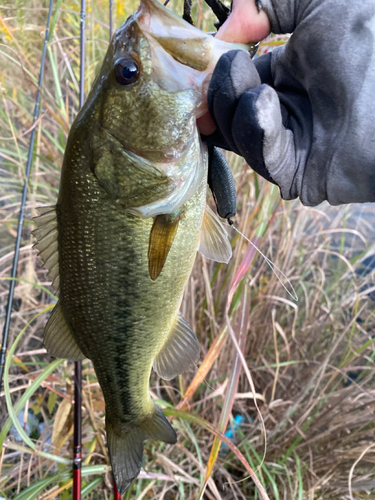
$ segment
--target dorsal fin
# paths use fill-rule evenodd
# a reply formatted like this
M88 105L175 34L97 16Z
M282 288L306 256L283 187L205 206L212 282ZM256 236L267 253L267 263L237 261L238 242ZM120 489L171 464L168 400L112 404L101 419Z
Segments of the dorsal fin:
M53 281L52 285L56 291L58 291L59 285L59 265L57 220L56 206L38 207L39 216L33 218L38 228L31 232L36 237L37 241L34 246L39 251L38 255L42 261L43 265L48 271L48 276L50 276Z
M149 264L149 275L152 280L156 280L159 276L163 268L177 231L179 222L179 215L173 218L169 215L161 215L156 216L150 234L148 254Z
M217 261L218 262L228 263L232 255L232 251L227 232L215 214L207 204L204 216L201 229L199 246L198 250L205 258Z

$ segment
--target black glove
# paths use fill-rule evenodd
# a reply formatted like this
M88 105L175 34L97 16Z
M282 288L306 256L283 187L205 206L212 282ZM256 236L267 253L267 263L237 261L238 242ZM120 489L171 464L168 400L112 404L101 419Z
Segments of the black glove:
M263 0L262 5L269 17L274 32L295 31L287 44L253 61L245 52L231 51L221 57L212 76L208 96L209 110L219 130L206 139L212 144L231 150L244 157L251 167L265 178L278 184L283 199L300 198L305 205L315 205L326 199L333 205L344 203L375 201L375 0L363 0L359 3L345 0Z

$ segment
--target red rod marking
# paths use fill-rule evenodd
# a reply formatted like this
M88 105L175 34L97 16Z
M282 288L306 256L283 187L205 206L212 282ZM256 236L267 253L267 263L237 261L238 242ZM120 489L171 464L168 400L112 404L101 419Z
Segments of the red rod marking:
M73 499L76 500L81 500L81 454L80 452L76 452L76 448L74 452L73 467Z
M121 500L121 496L117 489L115 481L113 480L114 499L115 500Z
M81 442L81 408L82 400L81 396L82 386L82 370L80 362L75 362L75 398L74 421L74 440L73 463L73 500L81 500L81 449L82 451Z

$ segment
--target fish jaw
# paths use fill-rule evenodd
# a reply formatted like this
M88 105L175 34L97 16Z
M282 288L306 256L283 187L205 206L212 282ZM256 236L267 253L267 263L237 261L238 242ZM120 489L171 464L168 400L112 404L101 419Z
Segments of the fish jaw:
M172 161L185 153L196 129L196 110L202 102L200 90L196 85L194 78L195 71L175 60L148 32L144 31L136 13L127 20L116 32L108 51L98 82L102 87L102 114L100 122L104 128L123 144L124 148L153 162ZM115 68L116 64L126 58L130 58L135 61L139 69L139 78L130 85L123 85L116 79Z

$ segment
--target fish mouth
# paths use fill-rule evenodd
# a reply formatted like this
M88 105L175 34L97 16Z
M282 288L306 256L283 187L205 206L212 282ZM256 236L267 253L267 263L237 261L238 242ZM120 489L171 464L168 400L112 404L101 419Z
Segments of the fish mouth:
M204 82L212 73L221 55L233 49L249 50L248 46L237 44L231 44L215 38L210 34L204 32L193 26L167 8L158 0L142 0L136 12L128 18L124 25L117 30L115 52L121 52L124 48L134 46L137 42L139 36L146 38L152 50L152 78L162 88L171 91L195 88L200 93L204 88ZM163 56L163 52L169 55L171 60Z
M166 8L161 1L155 0L141 0L140 6L134 15L138 22L140 27L144 33L148 33L152 37L177 61L201 73L206 73L206 75L212 71L221 55L226 52L233 49L249 51L255 47L251 44L228 43L213 37L211 33L206 33L197 28L180 17L172 11Z

